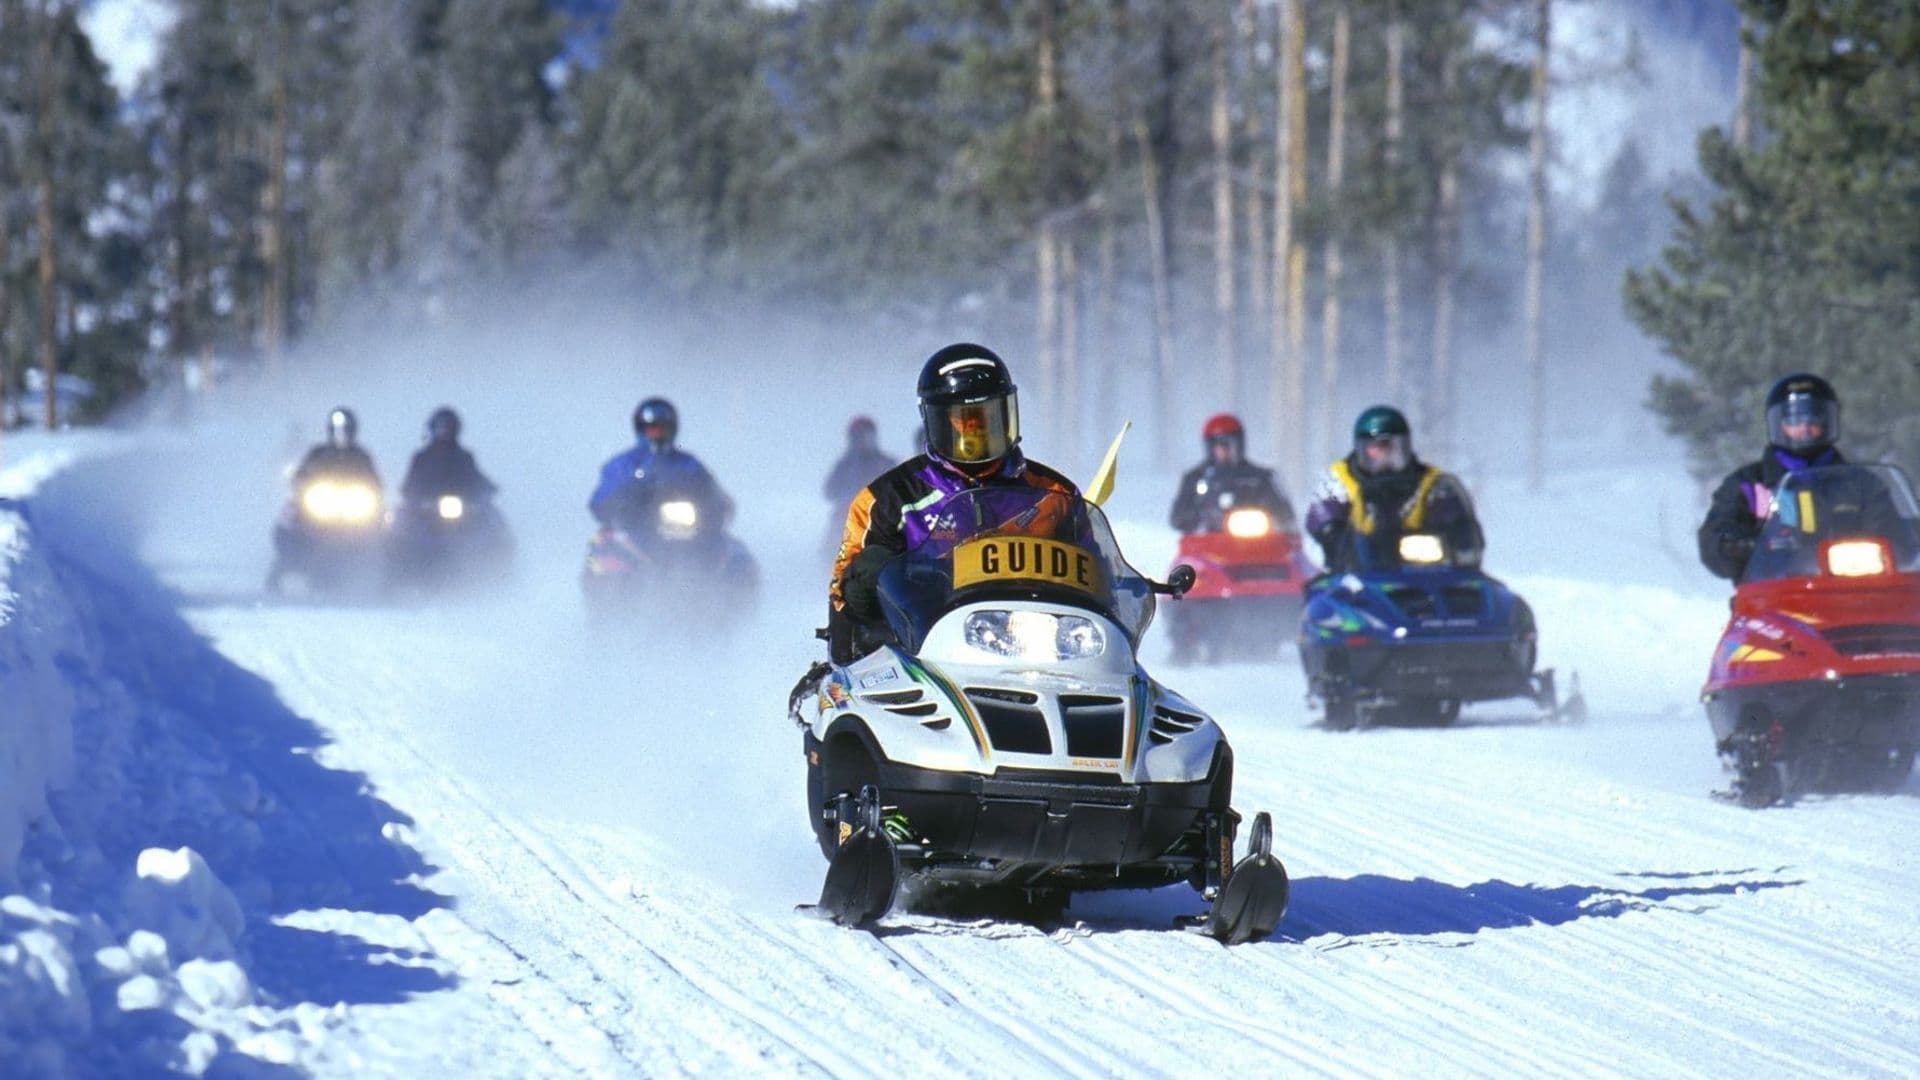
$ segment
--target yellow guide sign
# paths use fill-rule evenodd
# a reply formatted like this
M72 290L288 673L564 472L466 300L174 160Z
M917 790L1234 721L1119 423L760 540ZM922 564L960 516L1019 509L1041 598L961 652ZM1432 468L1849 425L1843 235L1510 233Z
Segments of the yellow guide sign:
M974 539L955 548L953 554L953 587L957 589L984 582L1008 580L1034 581L1064 586L1090 594L1100 587L1100 567L1094 555L1075 545L1047 539L1017 536L993 536Z

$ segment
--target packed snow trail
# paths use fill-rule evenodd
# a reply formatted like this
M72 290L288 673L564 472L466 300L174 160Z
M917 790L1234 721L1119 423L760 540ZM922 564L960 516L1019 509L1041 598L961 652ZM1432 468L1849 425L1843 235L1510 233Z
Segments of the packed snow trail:
M1535 603L1546 662L1578 667L1595 715L1585 726L1538 725L1519 707L1470 709L1457 729L1328 733L1312 728L1296 663L1158 672L1220 719L1237 747L1237 806L1272 811L1295 899L1277 940L1231 949L1167 926L1199 906L1188 889L1081 897L1062 928L893 915L873 934L840 929L791 911L817 893L822 867L804 819L798 737L782 714L787 689L812 653L820 608L810 529L748 524L770 590L755 620L709 650L589 638L575 596L580 514L554 530L506 508L525 539L520 579L504 597L392 609L255 602L268 521L234 513L264 500L244 470L215 478L156 452L73 474L43 498L88 508L90 543L137 551L174 590L180 612L213 646L174 672L185 685L223 664L248 673L275 708L323 733L308 762L365 779L403 825L387 830L417 859L425 904L398 907L365 890L275 916L324 950L399 960L420 977L381 992L292 967L273 987L279 1007L346 1003L291 1060L322 1074L614 1075L726 1071L832 1075L1403 1074L1414 1072L1751 1076L1755 1072L1903 1076L1920 1072L1920 929L1911 918L1920 784L1891 797L1811 798L1788 810L1751 813L1707 798L1722 782L1694 694L1725 605L1712 594L1578 577L1579 561L1502 561L1499 513L1490 513L1491 563ZM1171 547L1144 512L1120 536L1141 566L1157 570ZM317 836L334 812L298 787L277 793L286 814ZM1564 512L1512 500L1509 515Z

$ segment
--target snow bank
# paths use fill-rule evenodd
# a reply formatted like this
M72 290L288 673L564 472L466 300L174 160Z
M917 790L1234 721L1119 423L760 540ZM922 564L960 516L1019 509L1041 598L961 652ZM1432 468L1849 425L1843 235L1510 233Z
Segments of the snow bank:
M112 571L119 541L94 518L98 501L82 480L77 498L48 495L88 466L59 447L0 473L0 1075L145 1074L162 1068L199 1075L227 1058L285 1064L300 1061L325 1031L310 1003L285 1011L258 985L260 953L278 951L276 916L309 901L364 907L342 862L364 867L385 886L425 869L379 835L389 808L365 797L364 777L326 771L301 754L319 740L267 696L248 696L240 675L209 660L210 650L180 624L166 597ZM267 792L269 786L308 797L338 816L330 822L299 822ZM314 996L282 980L280 994L297 999ZM332 835L302 851L311 830Z

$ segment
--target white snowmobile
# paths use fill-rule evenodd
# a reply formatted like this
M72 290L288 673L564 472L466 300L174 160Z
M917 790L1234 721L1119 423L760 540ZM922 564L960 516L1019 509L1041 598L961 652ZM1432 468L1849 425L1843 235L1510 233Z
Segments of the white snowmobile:
M846 666L819 665L790 701L792 719L804 730L809 803L819 844L830 862L819 909L841 924L861 925L889 912L905 888L920 901L968 893L1055 911L1077 890L1156 887L1185 880L1213 904L1198 926L1228 944L1265 938L1285 914L1289 888L1284 866L1272 855L1269 815L1255 817L1245 858L1231 862L1240 818L1230 807L1234 755L1220 729L1203 711L1146 675L1136 649L1154 614L1156 592L1178 596L1193 582L1193 570L1180 566L1162 586L1127 565L1099 508L1082 498L1027 488L985 488L921 509L927 534L884 569L878 582L893 640Z

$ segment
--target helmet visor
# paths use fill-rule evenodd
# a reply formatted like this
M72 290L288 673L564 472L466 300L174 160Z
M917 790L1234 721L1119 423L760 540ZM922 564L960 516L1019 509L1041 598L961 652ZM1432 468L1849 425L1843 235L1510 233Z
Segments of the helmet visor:
M1792 451L1825 448L1839 439L1839 407L1838 402L1806 394L1795 394L1767 408L1769 439L1775 445Z
M994 461L1006 456L1019 440L1017 395L1008 395L977 402L924 406L929 449L939 456L956 463L976 464Z
M1239 465L1244 457L1244 437L1239 431L1211 436L1206 441L1209 460L1214 463L1222 465Z
M1398 434L1356 437L1354 451L1356 460L1364 472L1374 474L1399 471L1407 467L1411 458L1408 436Z

